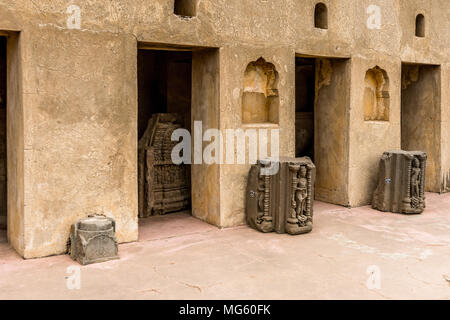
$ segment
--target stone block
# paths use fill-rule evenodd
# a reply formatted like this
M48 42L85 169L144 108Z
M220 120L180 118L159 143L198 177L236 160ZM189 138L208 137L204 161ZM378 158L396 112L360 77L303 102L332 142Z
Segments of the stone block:
M379 170L379 178L378 185L373 195L372 208L382 211L407 214L417 214L422 213L425 207L425 197L424 192L426 172L426 165L427 153L419 151L403 151L389 151L384 153L380 161Z
M253 228L262 232L268 232L287 233L293 235L307 233L312 230L313 222L313 208L315 173L315 167L311 160L307 157L299 158L283 158L278 161L278 173L271 175L265 175L264 170L273 167L274 163L270 161L260 161L251 168L248 179L246 202L246 212L248 224Z
M99 215L93 215L72 225L68 247L69 253L72 259L77 261L81 264L84 265L106 261L114 259L119 259L118 252L118 246L115 234L115 221L111 218Z

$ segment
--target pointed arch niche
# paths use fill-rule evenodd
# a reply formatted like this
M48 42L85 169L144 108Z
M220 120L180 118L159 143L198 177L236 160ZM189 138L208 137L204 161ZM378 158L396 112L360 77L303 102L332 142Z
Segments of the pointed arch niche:
M244 84L242 100L242 122L246 124L255 123L279 123L279 95L277 85L278 87L278 73L274 65L265 61L266 60L260 57L257 61L250 62L247 67L244 74Z
M389 80L386 71L377 66L366 71L365 79L364 102L364 117L365 121L389 121L390 102L389 87Z

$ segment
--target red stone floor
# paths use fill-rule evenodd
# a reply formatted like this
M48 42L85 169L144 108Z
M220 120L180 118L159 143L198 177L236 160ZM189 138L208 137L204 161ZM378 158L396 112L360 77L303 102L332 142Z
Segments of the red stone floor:
M314 230L309 234L297 236L259 233L245 226L225 229L219 229L194 218L187 213L178 213L141 220L139 242L119 245L120 260L80 267L80 289L68 288L68 267L80 266L65 255L37 259L23 260L5 241L5 233L0 231L0 299L450 299L450 195L427 194L427 208L423 214L410 216L374 211L369 206L350 209L320 202L314 204Z

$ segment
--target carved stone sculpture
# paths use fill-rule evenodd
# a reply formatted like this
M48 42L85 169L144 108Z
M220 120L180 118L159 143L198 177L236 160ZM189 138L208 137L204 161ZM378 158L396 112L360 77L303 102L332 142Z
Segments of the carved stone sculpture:
M269 161L260 161L251 167L248 180L247 193L247 202L246 206L248 223L251 227L263 232L270 232L274 231L274 206L270 206L271 201L271 197L275 188L274 181L274 176L261 174L261 169L271 166Z
M383 154L380 162L378 186L374 193L373 198L372 207L381 211L408 214L415 214L422 213L425 207L425 197L424 193L427 156L425 152L401 151L390 151Z
M178 142L171 141L171 136L174 130L181 128L181 120L174 114L156 114L150 120L147 128L143 136L139 142L138 162L139 172L139 217L147 217L156 214L164 214L182 210L188 208L190 200L190 195L187 166L174 164L171 159L171 153L173 148Z
M314 187L315 177L315 166L309 158L305 157L303 158L280 158L278 173L273 175L264 175L262 169L270 167L273 164L269 161L260 161L252 167L249 174L246 201L247 221L250 226L262 232L269 232L286 233L294 235L310 232L312 229Z
M114 259L119 259L118 252L118 246L115 234L115 221L111 218L100 215L93 215L72 225L68 245L68 251L72 259L77 261L83 265L106 261Z

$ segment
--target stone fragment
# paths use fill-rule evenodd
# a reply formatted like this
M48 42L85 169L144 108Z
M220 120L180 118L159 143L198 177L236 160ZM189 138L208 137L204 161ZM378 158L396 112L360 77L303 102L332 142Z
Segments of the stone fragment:
M171 155L173 148L178 142L171 140L172 133L177 129L181 128L180 119L176 114L155 114L149 121L148 127L139 142L139 161L138 166L139 174L138 178L139 188L139 217L144 218L156 214L164 214L183 210L189 208L190 198L190 193L188 175L188 167L185 165L177 165L172 162Z
M313 224L313 206L315 174L315 167L311 160L307 157L299 158L288 158L282 157L278 163L279 169L277 173L273 175L265 175L263 170L273 166L274 163L270 161L260 161L251 168L248 179L246 202L247 223L253 228L262 232L269 232L286 233L294 235L311 232Z
M111 218L100 215L93 215L72 225L68 247L68 251L72 259L77 261L81 264L84 265L106 261L114 259L119 259L118 252L118 246L115 234L115 221Z
M373 196L372 207L381 211L408 214L417 214L422 213L425 207L425 198L424 191L426 171L426 162L427 156L425 152L417 151L403 151L389 151L384 153L380 161L379 170L379 178L378 185Z

